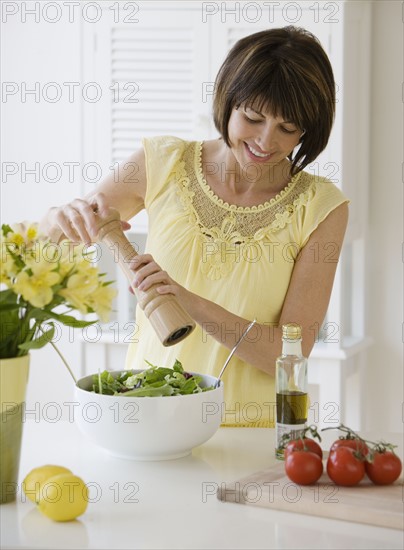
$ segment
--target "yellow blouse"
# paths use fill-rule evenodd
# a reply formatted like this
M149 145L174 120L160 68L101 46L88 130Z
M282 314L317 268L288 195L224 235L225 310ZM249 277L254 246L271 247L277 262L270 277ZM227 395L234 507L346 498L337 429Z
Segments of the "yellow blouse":
M327 179L303 171L297 174L280 194L266 203L251 207L240 207L226 203L215 195L204 179L201 164L202 142L190 142L171 136L163 136L143 140L146 160L147 186L145 205L149 219L149 227L146 250L175 281L191 291L248 320L255 318L259 324L277 325L297 255L315 229L333 209L347 200L339 189ZM168 348L162 346L142 310L138 306L136 315L137 331L128 351L126 368L146 368L145 358L153 364L171 367L177 357L186 370L217 376L230 351L209 335L227 330L220 322L203 327L197 326L193 333L178 344ZM234 356L223 377L225 392L225 408L223 412L223 426L274 427L275 394L274 378ZM254 326L246 337L251 341L261 338L260 327ZM234 343L239 337L244 326L234 333Z

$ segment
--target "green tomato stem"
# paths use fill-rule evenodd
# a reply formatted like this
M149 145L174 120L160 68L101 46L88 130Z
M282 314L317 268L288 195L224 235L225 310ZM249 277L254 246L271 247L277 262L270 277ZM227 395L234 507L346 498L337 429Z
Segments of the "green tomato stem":
M374 452L380 452L382 453L388 450L394 453L394 449L398 446L382 441L378 441L376 442L364 439L351 429L342 424L336 427L323 428L322 431L337 429L343 432L348 433L346 439L355 439L364 443L368 446L369 450L369 455L367 459L370 463L373 459Z

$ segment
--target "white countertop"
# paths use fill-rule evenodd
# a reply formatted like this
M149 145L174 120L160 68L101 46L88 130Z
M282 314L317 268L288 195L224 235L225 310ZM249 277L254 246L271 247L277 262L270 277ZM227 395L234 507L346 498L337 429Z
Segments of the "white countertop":
M51 463L67 466L90 486L90 502L84 515L74 522L56 523L43 516L30 501L23 502L24 498L19 494L16 502L0 506L1 520L1 550L16 548L95 549L183 549L255 549L268 548L403 549L403 535L401 531L266 509L219 501L214 493L221 483L234 481L274 464L274 431L269 429L221 428L210 441L193 451L192 456L176 460L156 462L137 462L114 458L86 441L74 423L63 421L52 423L41 420L37 422L29 420L25 423L20 471L20 481L34 467ZM399 445L402 457L402 439L398 434L391 441ZM325 434L335 440L337 431Z

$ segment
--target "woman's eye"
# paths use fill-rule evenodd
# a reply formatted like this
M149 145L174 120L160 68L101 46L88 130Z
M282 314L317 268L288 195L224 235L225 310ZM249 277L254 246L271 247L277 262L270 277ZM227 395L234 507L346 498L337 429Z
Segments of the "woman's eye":
M264 121L264 119L257 119L251 118L245 113L243 113L244 118L248 123L255 124L263 123ZM280 126L280 129L283 133L288 134L293 134L297 132L297 129L293 129L287 128L283 126Z
M247 122L252 123L258 123L263 122L259 119L253 119L249 117L245 114L244 113L244 117Z
M253 118L250 118L249 116L245 114L244 117L247 122L258 122L260 121Z
M293 134L294 133L298 131L295 129L289 129L282 126L281 125L281 130L285 133L289 134Z

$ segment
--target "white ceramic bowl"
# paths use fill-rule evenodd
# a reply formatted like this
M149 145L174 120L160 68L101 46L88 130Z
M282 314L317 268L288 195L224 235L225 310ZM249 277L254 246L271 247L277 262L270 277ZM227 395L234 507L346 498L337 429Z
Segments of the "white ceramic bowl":
M75 399L79 404L75 411L75 419L83 434L95 444L114 456L137 460L163 460L179 458L190 454L193 448L202 444L212 437L219 427L222 419L223 383L221 382L218 388L197 394L159 397L133 397L102 395L87 390L92 388L93 374L78 380L75 389ZM201 387L214 385L218 381L215 377L194 373L202 377ZM111 375L118 375L123 371L112 371ZM134 369L135 373L142 372Z

